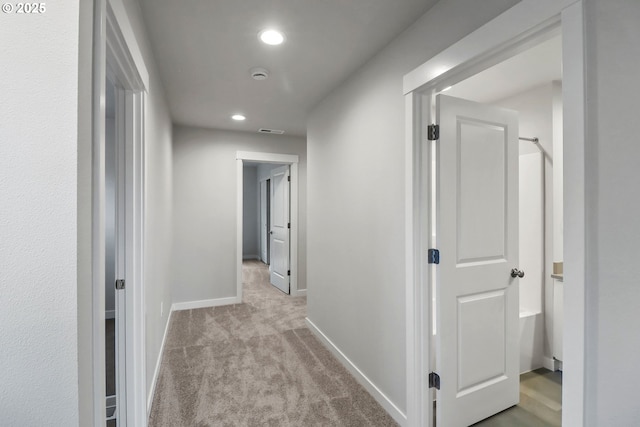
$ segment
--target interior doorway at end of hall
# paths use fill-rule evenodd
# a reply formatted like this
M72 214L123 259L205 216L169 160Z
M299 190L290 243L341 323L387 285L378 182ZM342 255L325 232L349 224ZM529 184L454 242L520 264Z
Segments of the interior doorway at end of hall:
M291 210L290 167L286 164L263 163L257 162L243 162L243 227L242 252L243 264L256 260L268 266L269 276L269 282L275 287L287 294L291 294L290 273L290 250Z

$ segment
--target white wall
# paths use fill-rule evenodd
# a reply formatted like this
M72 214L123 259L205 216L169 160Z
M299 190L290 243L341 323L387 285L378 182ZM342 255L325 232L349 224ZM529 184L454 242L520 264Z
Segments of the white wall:
M249 166L245 165L243 168L243 250L243 258L248 259L257 258L259 255L259 204L258 181L258 165L253 165Z
M495 0L479 2L471 0L441 1L366 65L336 89L312 111L308 126L309 185L308 190L309 227L308 260L308 317L402 412L406 409L405 317L404 184L405 168L404 135L405 111L402 83L405 74L514 4L516 0Z
M586 242L588 263L586 269L586 379L585 424L589 426L640 425L640 406L638 400L640 336L640 283L637 269L640 258L640 173L638 168L640 124L638 113L640 62L640 3L636 0L585 0L586 74L587 125L585 146L587 159L585 169L587 206ZM565 297L569 296L570 279L566 270Z
M296 154L300 156L299 171L299 274L298 289L306 289L306 140L298 137L267 135L239 132L233 132L175 126L174 131L174 241L173 278L174 283L173 302L187 302L232 297L236 296L236 199L237 193L236 170L237 166L236 151L266 152L284 154Z
M553 221L552 225L553 231L553 245L552 258L554 263L561 263L564 259L564 229L563 225L564 217L564 192L563 188L564 182L564 157L563 152L564 148L563 137L564 124L563 115L562 82L558 81L552 82L552 94L553 146L552 158L554 159L553 176Z
M557 84L550 82L504 99L494 102L495 105L517 110L519 114L520 137L539 137L539 146L527 141L520 141L520 154L541 153L540 146L544 152L544 248L540 247L540 256L544 255L544 260L541 264L531 249L539 241L526 241L527 237L534 239L535 235L526 225L536 221L531 212L521 212L521 222L520 228L522 237L521 244L521 267L526 273L525 278L520 282L521 304L522 309L537 311L544 309L544 357L552 358L553 333L553 280L551 276L554 260L553 256L554 238L553 222L554 212L554 200L553 169L555 165L553 160L554 150L554 101ZM529 209L534 208L525 200L521 200L520 206ZM526 176L520 173L521 179L537 179L534 177ZM555 102L562 102L556 98ZM542 180L541 176L536 178Z
M77 227L77 197L79 1L58 2L40 17L0 13L0 61L2 72L0 80L0 190L0 262L2 273L0 277L0 356L2 375L0 382L0 412L3 426L30 426L51 425L54 416L57 425L73 426L79 424L78 386Z
M543 159L540 153L521 154L519 161L519 257L518 267L525 272L525 276L517 281L519 289L520 303L520 312L543 313L544 283L545 277L544 264L544 206Z
M519 268L525 271L525 276L516 282L519 288L520 306L520 372L524 373L544 366L545 342L545 336L552 337L552 331L545 328L545 318L554 313L550 306L546 313L543 305L545 272L544 267L544 208L543 155L539 153L520 154L519 162Z

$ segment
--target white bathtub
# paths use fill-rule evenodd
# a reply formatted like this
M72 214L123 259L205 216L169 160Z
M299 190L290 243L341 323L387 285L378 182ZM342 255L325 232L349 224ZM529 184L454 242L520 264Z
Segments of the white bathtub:
M524 373L544 366L544 317L541 312L521 311L520 314L520 373Z

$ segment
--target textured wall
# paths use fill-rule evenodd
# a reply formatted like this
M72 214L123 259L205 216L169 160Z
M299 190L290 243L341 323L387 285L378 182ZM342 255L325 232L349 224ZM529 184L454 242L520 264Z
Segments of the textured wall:
M1 424L9 426L33 426L50 425L54 414L56 424L68 426L78 425L77 279L76 272L77 238L77 176L79 1L70 0L52 5L40 16L0 13L0 94L0 261L0 363L3 369L0 384L0 402Z
M587 259L586 352L585 367L586 377L585 426L627 426L640 424L640 406L638 402L638 386L640 375L637 362L640 351L640 282L636 271L640 257L640 174L638 169L640 124L638 113L640 62L640 3L636 0L585 0L585 23L587 72L586 76L587 136L585 143L587 159L585 170L587 186L587 222L586 229Z

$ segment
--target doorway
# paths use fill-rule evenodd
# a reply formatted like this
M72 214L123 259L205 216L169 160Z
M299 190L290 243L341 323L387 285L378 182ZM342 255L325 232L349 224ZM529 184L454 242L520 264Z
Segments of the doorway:
M436 95L467 78L550 38L560 30L563 44L564 83L561 92L565 100L560 110L572 123L583 123L584 116L581 87L583 63L581 53L582 43L579 20L582 6L580 2L545 3L536 5L532 2L521 2L501 16L405 76L405 88L407 113L411 118L407 142L411 161L407 164L413 178L407 180L408 194L413 194L408 201L408 247L414 255L408 262L407 350L408 354L408 417L410 425L431 425L434 420L433 408L429 403L433 396L442 397L441 387L450 390L459 386L438 377L432 357L442 349L431 343L433 295L438 299L438 281L444 279L438 265L427 265L427 259L433 262L439 258L431 256L429 249L438 249L446 237L437 238L431 225L443 219L436 214L440 201L431 190L435 174L446 167L436 160L437 152L431 149L427 139L439 140L426 126L437 122ZM563 340L565 368L572 372L563 388L563 416L571 420L571 425L580 425L582 421L582 373L583 360L579 350L584 344L581 325L585 320L579 316L581 309L568 310L563 304L564 329L573 331L569 342L566 334ZM570 169L571 173L563 173L565 191L574 190L577 195L583 194L584 182L579 175L581 132L578 126L563 129L565 143L563 169ZM565 250L563 257L572 263L574 303L578 306L584 302L580 297L584 291L581 272L584 261L581 235L572 227L571 233L563 232ZM579 221L584 215L584 210L578 205L571 207L571 217ZM441 418L436 413L436 425L457 425ZM448 252L441 257L455 257L455 253ZM545 280L551 279L550 271L545 271ZM573 349L571 358L567 357L567 348ZM475 294L467 294L464 298L472 300ZM472 389L481 383L467 384ZM567 153L574 153L575 157L568 159ZM428 378L419 372L430 372ZM535 135L521 135L532 139ZM456 198L453 194L447 193L449 198ZM562 204L566 214L568 205ZM571 326L566 325L569 316ZM429 257L423 256L429 250ZM445 69L443 63L449 64Z
M244 230L245 234L243 241L245 245L252 240L247 238L247 233L251 233L251 228L245 224L255 222L256 216L259 220L259 235L253 239L259 241L260 255L254 258L259 258L269 269L269 283L287 294L291 294L290 283L290 257L291 203L291 174L289 165L273 163L246 163L244 188L245 194L245 202L243 215L245 222ZM252 201L247 199L247 194L254 194L251 187L257 185L259 194L257 210L251 210ZM251 168L255 168L256 173L254 177L247 173ZM246 246L243 250L243 258L248 259L247 251ZM252 181L249 185L246 178Z
M242 262L246 259L267 260L269 267L270 283L285 293L295 296L299 295L297 286L298 272L298 164L299 160L297 155L251 152L237 152L237 267L237 301L241 303L243 294L242 279L243 275Z
M522 426L542 424L554 426L561 426L562 354L562 341L555 342L554 337L561 328L562 310L558 306L558 288L562 286L562 274L558 275L557 267L562 265L562 142L562 36L558 34L504 61L454 85L445 92L446 96L470 101L482 106L509 110L517 114L518 138L511 142L516 147L518 172L518 258L508 259L524 273L510 284L510 291L519 291L519 302L514 303L518 315L511 321L519 328L514 335L519 343L514 359L520 367L513 379L519 380L519 404L477 424L490 425L507 420L519 419ZM437 319L438 304L434 304L433 318ZM483 209L475 207L474 214L476 218ZM444 139L434 144L448 144ZM485 148L476 157L488 152ZM483 197L483 206L489 202ZM489 243L484 238L483 245ZM490 225L484 222L485 229Z
M147 416L146 405L143 252L144 208L144 93L148 85L148 75L138 47L120 1L116 0L99 0L95 2L93 49L92 138L92 267L94 272L92 281L93 387L93 424L123 427L129 425L146 425Z
M269 269L269 283L286 294L290 294L290 218L291 214L290 199L290 166L285 164L252 162L244 162L243 167L243 261L252 260L261 260Z
M105 84L106 99L105 108L106 112L105 125L105 279L104 283L105 305L106 395L106 418L108 427L118 426L119 412L122 408L118 406L118 400L126 401L126 389L121 385L126 384L125 372L120 356L126 354L123 330L125 330L125 313L115 286L117 280L123 273L125 267L122 263L123 245L125 235L122 212L124 208L122 201L123 191L123 174L122 163L119 157L122 153L123 145L121 135L117 130L122 128L122 110L117 105L118 90L111 79L107 78Z

